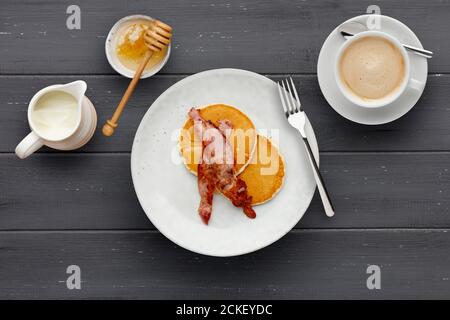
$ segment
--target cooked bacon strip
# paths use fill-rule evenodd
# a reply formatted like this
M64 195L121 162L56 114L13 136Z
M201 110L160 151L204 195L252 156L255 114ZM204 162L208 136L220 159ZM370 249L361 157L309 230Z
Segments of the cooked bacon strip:
M192 108L189 112L189 116L194 122L194 132L197 137L201 138L203 150L201 160L198 166L198 186L201 199L198 211L204 223L207 224L211 216L213 195L216 189L223 193L237 207L242 207L245 214L250 218L255 218L256 214L251 205L252 198L247 193L247 188L245 182L236 176L235 171L233 150L229 140L232 127L230 122L226 120L221 121L218 128L213 125L210 121L205 121L196 109Z
M210 166L203 163L198 164L198 188L201 198L199 207L198 212L202 220L206 224L208 224L212 211L212 203L214 194L216 187L216 176L214 170L211 170Z
M243 208L245 214L250 218L255 218L256 214L252 207L251 208L252 197L247 195L247 187L244 181L235 176L235 168L233 163L233 165L226 169L218 170L217 188L223 194L232 201L233 205ZM232 148L229 142L232 128L231 123L227 120L222 120L219 124L219 130L224 136L229 149L229 155L230 153L234 164L234 157Z

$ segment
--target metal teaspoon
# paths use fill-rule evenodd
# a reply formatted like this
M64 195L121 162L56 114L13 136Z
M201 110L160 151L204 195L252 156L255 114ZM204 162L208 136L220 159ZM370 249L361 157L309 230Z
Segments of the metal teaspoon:
M338 32L346 39L357 34L358 33L362 32L367 31L369 30L367 26L365 24L357 22L346 22L348 23L344 23L338 27ZM404 44L402 44L404 48L416 54L424 57L429 59L433 57L433 52L408 45Z

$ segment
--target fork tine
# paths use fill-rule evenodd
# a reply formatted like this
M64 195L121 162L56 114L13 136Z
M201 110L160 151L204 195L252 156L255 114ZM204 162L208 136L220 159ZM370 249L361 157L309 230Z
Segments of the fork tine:
M295 97L296 100L299 107L299 111L303 111L303 110L298 94L294 83L292 77L290 77L290 81L292 86Z
M290 102L292 113L294 113L298 112L297 106L294 99L289 83L287 79L285 79L286 84L288 92L288 94Z
M279 82L278 81L277 85L280 97L285 115L288 119L289 115L289 111L285 103L284 96L282 92L284 90L281 87Z
M294 114L294 111L292 107L291 106L291 102L289 97L288 96L289 94L287 88L286 90L286 85L283 79L281 82L281 83L283 90L283 95L285 99L289 115L290 114Z
M280 97L282 97L283 105L283 106L285 110L286 115L289 116L290 112L290 107L285 95L285 91L283 82L281 81L278 82L279 88Z

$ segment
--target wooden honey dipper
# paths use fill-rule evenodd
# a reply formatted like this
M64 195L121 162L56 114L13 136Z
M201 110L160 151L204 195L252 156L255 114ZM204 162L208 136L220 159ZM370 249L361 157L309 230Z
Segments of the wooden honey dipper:
M141 75L154 52L159 52L168 46L171 40L172 34L172 28L168 25L158 20L153 20L144 36L145 43L148 48L141 63L137 69L134 76L124 94L111 119L107 120L103 127L102 131L105 136L111 136L114 132L118 125L118 122L122 113L138 82L141 76Z

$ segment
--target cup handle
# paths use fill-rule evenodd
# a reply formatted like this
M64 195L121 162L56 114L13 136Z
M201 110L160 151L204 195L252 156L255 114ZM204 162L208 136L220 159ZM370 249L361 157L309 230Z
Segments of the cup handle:
M16 155L21 159L23 159L27 157L36 151L43 146L43 141L37 134L32 131L32 132L27 135L17 146L15 150Z
M422 91L424 87L425 83L422 82L411 78L408 83L408 87L418 91Z

